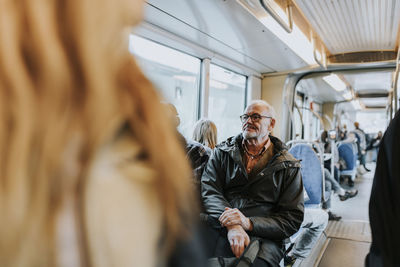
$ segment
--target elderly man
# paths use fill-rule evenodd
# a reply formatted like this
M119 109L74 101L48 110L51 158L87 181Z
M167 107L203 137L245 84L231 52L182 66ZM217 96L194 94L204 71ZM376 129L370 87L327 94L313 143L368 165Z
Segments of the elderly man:
M209 222L212 226L212 239L216 234L213 256L230 257L234 256L239 257L252 238L257 237L261 239L261 247L253 266L278 266L283 256L283 240L297 232L302 222L304 213L303 188L300 170L300 163L289 153L282 142L270 134L275 124L275 113L272 107L267 102L259 100L251 103L240 118L242 122L242 133L235 137L231 137L216 147L204 171L201 182L203 204L209 216Z

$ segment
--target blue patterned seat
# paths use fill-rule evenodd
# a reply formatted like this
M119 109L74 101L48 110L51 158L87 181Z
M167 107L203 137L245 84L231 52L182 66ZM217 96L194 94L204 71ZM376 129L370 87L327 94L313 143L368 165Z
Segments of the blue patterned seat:
M301 172L304 186L309 198L304 204L308 206L313 205L319 205L322 199L323 181L323 171L320 160L310 145L306 144L295 144L289 151L296 159L301 160Z
M355 180L357 163L357 152L355 148L354 147L353 143L341 143L338 148L339 153L339 157L343 159L345 161L346 165L346 169L340 171L340 175L349 176L350 176L352 181L354 181Z
M320 160L317 155L309 144L300 143L292 146L289 151L296 159L301 160L301 170L303 185L305 189L309 199L305 201L305 208L321 208L323 184L323 171ZM291 243L295 242L296 239L304 229L300 228L298 232L291 236L287 242ZM327 199L329 198L328 194L325 194Z

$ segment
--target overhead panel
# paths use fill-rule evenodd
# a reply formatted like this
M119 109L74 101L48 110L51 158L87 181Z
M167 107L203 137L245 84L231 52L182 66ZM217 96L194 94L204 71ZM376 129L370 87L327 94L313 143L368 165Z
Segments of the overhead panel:
M358 90L356 94L357 97L360 98L380 98L380 97L388 99L389 93L387 90L381 89L373 89L371 90Z
M389 103L387 98L378 98L374 99L361 99L360 101L364 106L365 108L370 109L385 109L388 105Z
M320 75L316 77L310 77L302 79L297 85L296 90L306 94L307 96L312 98L314 101L322 103L327 102L336 102L345 100L342 94L335 90L324 81Z
M388 104L388 99L386 98L377 98L373 99L364 99L360 100L362 101L364 105L369 106L384 106Z
M360 91L365 93L367 92L372 93L376 92L377 93L382 93L382 90L386 90L386 92L390 90L392 77L392 72L388 71L383 72L369 72L363 73L349 74L343 75L345 79L349 84L356 92Z
M360 52L371 51L395 50L397 45L397 37L399 28L400 14L400 1L396 0L294 0L295 3L302 12L331 54L336 54Z
M300 68L308 65L291 48L271 32L258 20L240 5L237 1L213 0L147 0L145 7L145 23L135 30L143 37L172 47L203 59L204 54L218 64L228 68L237 63L257 73L267 73ZM248 75L247 71L234 70Z

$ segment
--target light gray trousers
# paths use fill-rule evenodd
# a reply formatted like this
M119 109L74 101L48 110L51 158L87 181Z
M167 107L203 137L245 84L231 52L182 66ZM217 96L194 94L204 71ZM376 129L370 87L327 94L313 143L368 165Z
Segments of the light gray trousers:
M328 214L323 210L319 208L305 208L304 219L301 228L302 231L295 241L295 245L294 246L289 254L301 259L306 258L311 251L315 243L318 239L320 235L326 227L328 223Z

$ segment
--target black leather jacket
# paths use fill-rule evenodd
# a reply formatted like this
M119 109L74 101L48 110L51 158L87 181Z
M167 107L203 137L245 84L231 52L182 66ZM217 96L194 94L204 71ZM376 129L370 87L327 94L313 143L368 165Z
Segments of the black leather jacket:
M241 134L227 140L216 147L203 173L201 182L203 203L208 214L216 220L223 212L225 207L237 208L253 222L253 229L248 235L271 240L281 241L297 232L303 220L304 210L303 187L300 169L300 162L293 157L287 150L286 146L277 137L269 136L274 146L274 156L267 164L263 170L249 181L242 161L241 146L243 138Z

